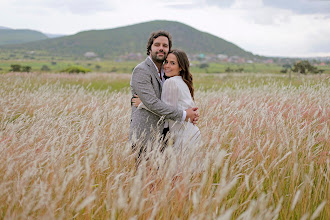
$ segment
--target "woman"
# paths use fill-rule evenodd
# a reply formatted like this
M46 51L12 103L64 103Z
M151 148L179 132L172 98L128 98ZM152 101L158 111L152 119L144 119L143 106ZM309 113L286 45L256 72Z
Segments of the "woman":
M188 58L185 52L181 50L175 49L170 51L166 59L163 67L166 75L169 78L164 82L162 90L161 100L167 104L178 108L184 110L195 106L194 99L194 95L193 80L192 75L189 70L189 66L190 66ZM165 127L169 126L169 131L171 135L174 139L174 143L175 149L181 151L187 149L186 147L196 146L200 140L200 132L197 126L194 125L190 122L181 122L169 120L165 123ZM139 108L146 108L141 102L138 98L134 100L134 105Z

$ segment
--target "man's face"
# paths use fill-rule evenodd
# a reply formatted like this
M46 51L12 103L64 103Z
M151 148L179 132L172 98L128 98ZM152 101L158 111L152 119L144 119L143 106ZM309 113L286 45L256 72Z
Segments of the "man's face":
M162 63L166 58L167 55L169 51L169 42L167 37L163 36L159 36L158 38L154 39L153 43L151 47L150 53L151 57L154 62Z

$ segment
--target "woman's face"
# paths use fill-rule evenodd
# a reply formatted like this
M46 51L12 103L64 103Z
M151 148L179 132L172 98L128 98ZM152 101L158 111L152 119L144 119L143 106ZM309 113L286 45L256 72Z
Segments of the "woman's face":
M165 75L168 77L179 76L180 74L181 68L179 66L176 56L174 54L170 53L167 57L165 61L164 67Z

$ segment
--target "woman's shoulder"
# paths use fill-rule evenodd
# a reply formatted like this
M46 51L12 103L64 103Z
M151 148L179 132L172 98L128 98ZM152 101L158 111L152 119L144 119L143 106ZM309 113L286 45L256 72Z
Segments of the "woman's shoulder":
M171 88L175 87L179 87L178 85L178 81L175 77L171 77L167 79L166 79L164 83L163 87L173 87Z
M167 79L166 78L165 84L166 82L171 83L176 83L180 81L182 81L182 77L180 76L175 76L171 77Z
M166 84L166 82L170 84L180 84L181 80L182 82L183 80L181 76L175 76L168 78L165 82Z

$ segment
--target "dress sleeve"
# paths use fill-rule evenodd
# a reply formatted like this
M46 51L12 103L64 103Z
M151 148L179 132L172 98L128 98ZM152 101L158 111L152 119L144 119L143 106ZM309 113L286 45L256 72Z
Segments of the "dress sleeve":
M179 98L179 90L178 86L174 80L170 78L171 79L166 80L164 83L162 90L161 100L165 103L172 106L177 107L178 102Z
M142 102L138 105L137 109L144 109L149 110Z

